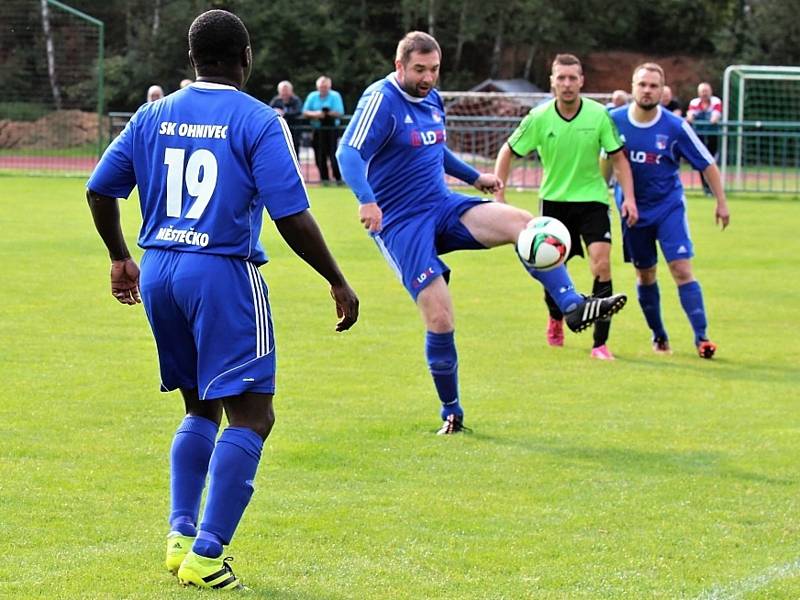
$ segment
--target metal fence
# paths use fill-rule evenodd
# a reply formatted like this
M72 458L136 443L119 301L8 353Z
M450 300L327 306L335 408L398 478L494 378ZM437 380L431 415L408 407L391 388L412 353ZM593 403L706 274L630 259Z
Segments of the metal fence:
M709 147L716 148L727 191L732 191L800 194L800 122L731 121L710 129L705 124L697 124L698 132ZM454 116L448 116L448 145L457 155L481 171L492 171L497 152L519 123L519 117ZM39 150L35 158L26 155L21 161L11 150L0 154L0 171L9 170L26 173L66 173L83 176L88 175L97 160L96 156L69 157L57 148L50 151L45 149ZM512 188L533 189L539 186L542 174L540 163L535 153L528 157L514 162L507 185ZM300 138L298 156L303 177L310 184L320 183L320 178L311 145L312 129L309 125L297 125L292 132ZM132 113L112 112L105 121L105 143L109 142L123 129ZM687 189L701 189L701 177L687 165L682 170L682 181ZM340 135L345 125L337 129Z

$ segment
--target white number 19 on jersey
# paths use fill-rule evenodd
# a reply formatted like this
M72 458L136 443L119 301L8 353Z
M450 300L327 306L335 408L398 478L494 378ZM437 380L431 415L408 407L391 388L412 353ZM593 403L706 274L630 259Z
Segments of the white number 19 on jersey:
M198 149L190 155L185 172L185 183L188 194L196 199L184 217L190 219L199 219L208 205L216 185L218 172L218 166L217 161L213 153L205 149ZM184 173L184 164L185 150L176 148L166 148L165 152L164 163L167 167L167 195L166 212L169 217L181 218L182 208ZM202 168L202 180L200 178Z

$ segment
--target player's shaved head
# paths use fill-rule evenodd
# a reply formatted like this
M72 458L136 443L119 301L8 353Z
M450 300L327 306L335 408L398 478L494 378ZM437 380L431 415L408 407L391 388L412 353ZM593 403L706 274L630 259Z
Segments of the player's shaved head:
M216 67L237 65L241 64L242 58L250 44L249 34L244 24L236 15L224 10L215 9L203 13L196 18L190 27L188 37L190 53L197 71L207 71Z
M440 47L437 41L430 35L424 32L418 31L413 31L406 34L402 40L398 43L395 60L400 62L404 65L408 65L412 53L417 52L421 54L437 53L440 59L442 55Z
M570 66L577 65L582 75L582 65L580 60L573 54L564 53L562 54L557 54L555 57L551 66L551 70L555 70L556 66Z

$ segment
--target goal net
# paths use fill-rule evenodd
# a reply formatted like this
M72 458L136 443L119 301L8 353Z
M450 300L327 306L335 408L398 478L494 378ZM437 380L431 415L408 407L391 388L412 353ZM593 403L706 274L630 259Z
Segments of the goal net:
M723 83L723 141L720 161L724 179L729 188L739 190L798 191L800 161L800 67L745 65L730 65L725 71Z
M85 174L91 171L104 142L102 92L102 23L55 0L6 0L3 4L3 33L0 37L0 170L24 173L52 173Z

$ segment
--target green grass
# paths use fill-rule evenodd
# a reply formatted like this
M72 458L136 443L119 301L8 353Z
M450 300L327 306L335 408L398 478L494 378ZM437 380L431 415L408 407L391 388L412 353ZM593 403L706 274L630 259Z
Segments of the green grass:
M31 156L54 157L79 157L88 156L92 157L97 156L98 148L97 142L93 142L86 144L61 148L20 148L0 149L0 156Z
M335 315L324 281L289 251L269 224L263 237L273 259L262 271L270 285L279 356L278 422L265 448L255 495L230 550L238 573L259 597L287 599L440 598L797 598L800 594L800 413L797 409L800 355L796 225L800 216L797 199L748 196L731 199L732 225L724 234L713 229L713 202L693 196L689 210L698 254L694 268L702 284L719 357L705 362L694 356L690 330L668 277L661 278L664 313L675 355L655 357L636 301L632 269L619 263L619 247L614 248L616 289L633 295L632 302L614 321L611 344L619 360L608 364L589 361L590 335L569 335L563 350L545 346L542 295L508 249L450 255L463 398L474 433L450 439L435 436L437 404L422 353L423 328L413 305L357 222L355 201L344 190L312 189L313 209L339 262L362 299L361 320L350 333L334 334ZM0 182L0 366L0 533L5 541L5 566L0 574L0 598L199 598L200 591L181 589L162 567L168 503L168 449L183 406L177 395L159 394L155 351L143 311L114 303L107 288L108 262L83 200L83 180L1 177ZM123 220L132 246L138 224L138 206L123 202ZM590 286L586 263L577 260L571 269L581 289ZM531 193L511 195L512 202L532 208Z

